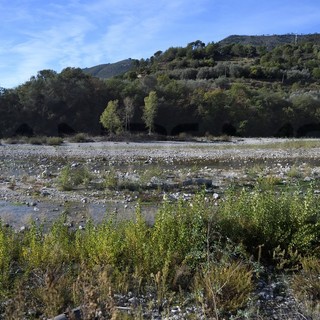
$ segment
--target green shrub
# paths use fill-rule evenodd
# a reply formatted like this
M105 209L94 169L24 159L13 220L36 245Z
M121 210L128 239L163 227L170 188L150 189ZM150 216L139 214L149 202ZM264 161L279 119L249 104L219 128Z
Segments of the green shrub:
M41 145L46 143L46 137L40 136L34 136L36 137L31 137L27 139L27 142L30 144L37 145Z
M112 168L108 171L106 171L105 176L105 185L107 189L113 190L117 189L119 185L119 181L117 173L114 168Z
M49 146L54 146L61 145L63 142L63 138L59 137L48 137L46 140L46 144L51 145Z
M71 167L70 165L66 165L61 171L58 177L58 184L61 189L65 191L69 191L80 185L88 186L89 183L92 179L92 175L89 171L87 167L83 166Z
M5 297L9 292L11 288L11 279L10 275L12 271L12 262L16 257L17 253L19 253L19 245L15 241L14 233L9 229L2 225L0 221L0 298Z
M252 191L244 190L238 191L231 189L227 192L225 198L220 204L217 215L218 217L218 231L236 243L242 243L246 246L247 250L257 256L259 251L262 249L262 257L266 259L270 259L275 249L285 250L286 252L298 250L302 254L316 254L317 245L320 235L319 212L319 202L311 189L305 194L301 194L298 191L294 192L287 190L276 191L272 183L268 189L265 184L263 190L259 189L260 184Z
M79 143L93 142L92 141L92 140L87 134L83 133L78 133L74 135L69 138L70 142Z
M273 185L262 192L258 187L251 191L230 189L216 206L202 193L197 195L190 201L164 202L156 214L154 226L149 226L143 217L139 205L134 220L117 220L116 214L106 215L106 219L97 225L91 221L87 222L84 230L70 230L66 224L66 216L62 215L46 232L34 223L24 233L17 233L0 225L0 304L5 310L6 318L24 318L31 308L50 318L70 307L82 305L88 317L100 310L111 316L114 310L112 294L117 292L152 293L157 299L157 307L164 307L164 302L169 303L173 297L187 293L201 304L208 317L224 318L234 313L248 304L253 288L253 271L258 275L257 263L247 257L253 254L264 261L273 262L271 253L275 252L283 260L294 257L295 261L301 260L302 270L293 277L292 286L297 298L308 300L307 304L316 316L319 304L319 242L319 200L311 189L305 194L287 190L277 191ZM72 176L77 168L64 167L68 187L83 184L83 171L80 178Z

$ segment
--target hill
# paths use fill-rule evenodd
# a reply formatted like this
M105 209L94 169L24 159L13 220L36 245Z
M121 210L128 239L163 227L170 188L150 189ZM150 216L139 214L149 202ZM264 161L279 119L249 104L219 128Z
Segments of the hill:
M316 44L320 44L320 34L316 33L314 34L300 35L292 33L291 34L277 35L262 35L258 36L258 35L254 36L250 35L232 35L218 42L221 45L228 45L237 44L259 46L264 46L269 49L273 49L277 46L287 44L299 44L309 42Z
M46 70L41 71L29 81L15 89L0 91L0 136L25 135L44 135L51 136L82 132L97 135L105 132L101 126L100 117L110 101L117 106L116 114L122 121L122 129L134 132L146 131L144 114L146 98L151 94L157 97L157 111L154 117L154 131L163 135L235 135L247 137L277 136L296 137L307 136L320 137L320 34L314 34L301 36L290 34L269 36L231 36L219 42L206 44L199 40L191 42L184 47L171 47L164 51L157 51L150 58L137 60L129 59L84 69L76 68L67 68L58 73Z
M133 60L129 58L118 62L114 63L103 64L87 68L82 69L83 72L90 75L100 78L104 79L108 79L122 74L127 72L132 69L133 65Z

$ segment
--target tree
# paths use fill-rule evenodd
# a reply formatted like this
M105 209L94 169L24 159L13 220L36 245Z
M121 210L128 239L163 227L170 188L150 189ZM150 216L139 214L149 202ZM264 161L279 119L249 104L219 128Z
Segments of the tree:
M143 113L143 119L147 128L149 129L149 134L151 134L154 128L154 120L157 112L158 104L158 100L157 95L155 91L151 91L147 97L145 97L144 102L145 103Z
M109 101L107 106L103 112L100 117L100 122L103 126L107 130L112 133L118 133L120 132L122 128L122 124L120 119L117 113L118 104L118 100L112 100L110 101Z
M125 121L125 130L130 130L130 122L134 114L134 102L132 98L127 96L128 97L125 97L123 101L124 105Z

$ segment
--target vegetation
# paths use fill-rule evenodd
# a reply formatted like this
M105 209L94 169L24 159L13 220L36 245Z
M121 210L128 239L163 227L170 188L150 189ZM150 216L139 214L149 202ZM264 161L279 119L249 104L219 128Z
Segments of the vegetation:
M84 319L91 319L100 312L110 318L118 319L116 293L132 292L136 295L149 294L149 308L160 308L164 312L185 296L200 307L207 317L227 318L250 306L250 301L254 301L255 279L260 277L265 262L278 268L296 270L290 284L298 299L304 304L308 313L319 318L319 235L319 201L311 188L305 193L288 191L280 192L270 183L262 186L259 182L254 190L236 190L232 187L217 206L200 193L190 201L164 202L157 213L154 225L150 228L143 218L138 205L135 220L117 222L113 214L107 214L104 222L98 225L88 222L85 229L73 230L65 223L67 217L65 213L45 233L43 227L32 223L30 229L17 233L4 225L0 225L0 290L1 312L6 315L6 319L50 317L81 304L84 312ZM138 316L139 308L132 311Z
M144 101L145 103L143 115L143 119L149 131L149 135L150 134L153 132L154 128L154 121L156 114L157 110L157 106L158 102L157 95L155 91L151 91L148 96L149 97L145 97Z
M106 129L111 133L119 133L121 130L122 126L121 121L118 114L117 115L118 104L118 100L113 100L115 101L109 101L107 106L100 118L100 122L103 126Z
M68 165L63 168L62 169L58 178L58 184L61 189L67 191L73 190L75 188L83 184L83 185L87 186L90 181L92 177L91 173L89 171L86 167L80 165L72 166Z
M109 102L118 100L115 113L121 120L121 126L130 131L145 131L150 129L145 127L145 99L153 91L156 95L158 112L153 116L154 131L161 134L176 135L187 133L194 135L203 135L207 133L213 135L272 136L319 136L320 108L319 81L320 43L317 35L299 36L289 35L285 38L278 37L258 39L250 36L243 42L241 37L233 37L223 42L206 44L199 40L190 43L184 47L172 47L163 52L159 51L147 59L131 60L131 69L123 74L109 79L99 79L76 68L67 68L58 73L51 70L43 70L24 84L12 89L0 89L0 134L4 137L16 135L37 135L62 136L82 132L94 135L101 134L100 117Z

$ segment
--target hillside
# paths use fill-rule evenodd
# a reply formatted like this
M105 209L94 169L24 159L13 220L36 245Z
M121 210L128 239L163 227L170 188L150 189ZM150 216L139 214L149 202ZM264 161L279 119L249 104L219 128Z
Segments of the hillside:
M133 66L133 60L129 58L118 62L114 63L103 64L87 68L82 69L84 73L103 79L107 79L120 75L129 71Z
M320 34L300 36L291 35L257 36L231 36L217 43L212 42L207 44L199 40L190 43L183 47L171 47L164 51L157 51L150 58L140 60L128 59L112 64L105 64L82 70L78 68L67 68L58 73L46 70L41 71L24 84L15 89L0 91L0 136L25 135L62 135L80 132L98 135L106 133L101 126L100 117L110 101L115 108L120 131L125 130L132 132L146 132L146 124L144 115L146 99L151 93L154 98L157 111L152 115L152 129L163 136L196 135L227 135L249 137L275 136L280 137L320 136Z
M293 34L275 35L258 35L254 36L250 35L232 35L218 42L221 45L228 45L237 44L259 46L264 46L269 49L273 49L277 46L287 44L300 44L308 42L311 42L315 44L320 44L320 34L317 33L313 34L301 35L291 33Z

